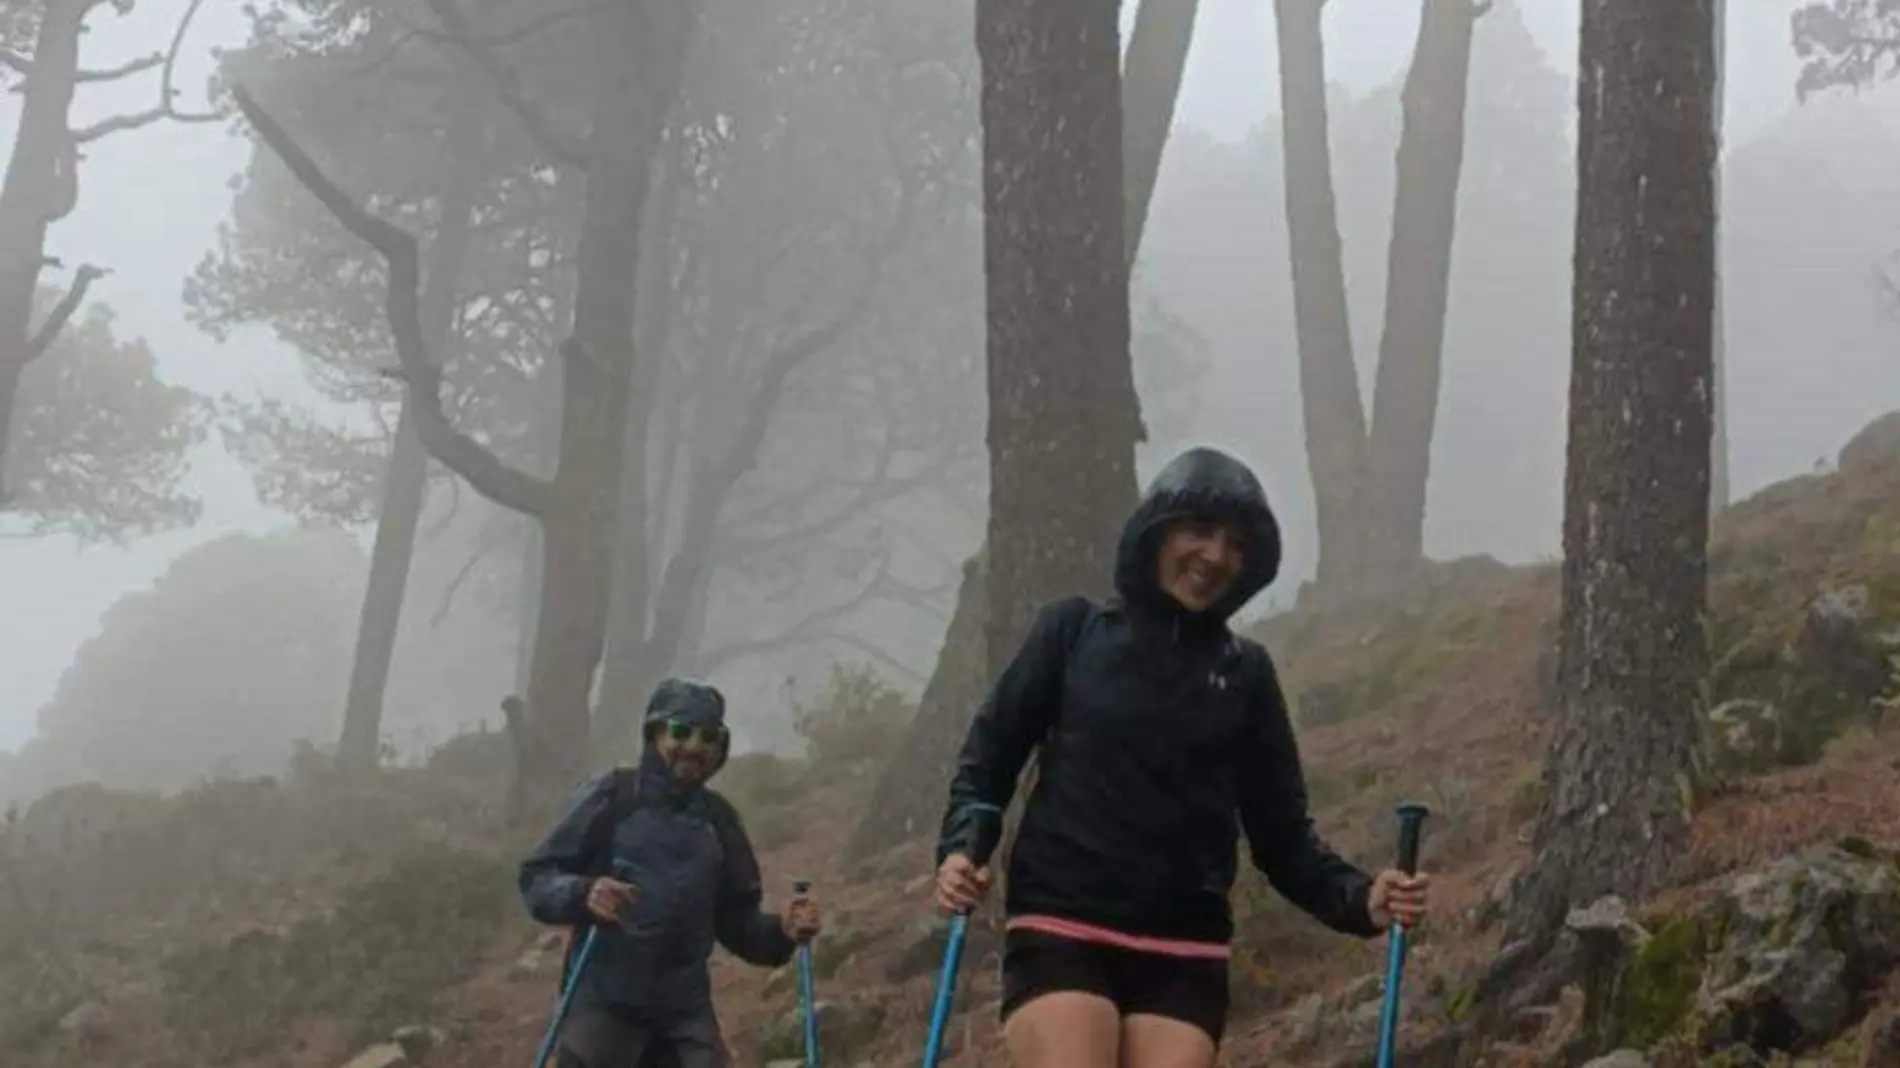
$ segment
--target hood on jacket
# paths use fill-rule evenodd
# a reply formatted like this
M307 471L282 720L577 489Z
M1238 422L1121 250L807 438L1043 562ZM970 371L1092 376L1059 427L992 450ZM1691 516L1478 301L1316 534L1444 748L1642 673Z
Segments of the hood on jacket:
M644 750L641 763L642 782L653 781L670 789L673 784L671 771L659 756L652 743L660 726L670 721L679 721L695 726L724 726L726 699L718 689L706 683L674 677L662 679L652 692L643 719ZM722 768L729 756L730 741L721 750L708 776Z
M1199 446L1177 456L1152 481L1123 529L1117 552L1115 586L1122 599L1130 605L1165 614L1191 615L1159 586L1158 552L1166 526L1174 520L1188 518L1234 523L1243 535L1242 568L1228 592L1207 610L1192 615L1222 624L1276 578L1282 557L1281 533L1262 484L1245 464L1220 450Z

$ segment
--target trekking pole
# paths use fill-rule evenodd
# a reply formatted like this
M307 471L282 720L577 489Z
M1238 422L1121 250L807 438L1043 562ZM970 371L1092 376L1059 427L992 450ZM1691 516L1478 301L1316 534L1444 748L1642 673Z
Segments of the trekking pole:
M1376 1068L1393 1068L1401 987L1407 948L1407 933L1403 926L1395 922L1388 932L1388 963L1379 1025ZM1423 823L1429 814L1429 809L1421 803L1410 802L1398 805L1397 812L1400 821L1398 869L1408 876L1416 874Z
M590 925L577 953L572 960L562 991L533 1063L534 1068L544 1068L557 1043L580 979L595 947L600 928Z
M797 947L797 960L800 1009L803 1027L806 1068L818 1068L820 1062L818 1024L815 1007L812 950L809 940L801 940ZM810 880L799 879L793 881L793 903L801 903L807 900L811 886Z
M583 973L593 954L601 928L598 924L590 924L577 953L571 958L564 981L562 990L533 1064L533 1068L544 1068L556 1045ZM616 876L627 880L628 874L625 864L615 862L613 869Z
M936 1068L940 1058L944 1032L952 1007L970 910L959 910L951 919L937 985L923 1061L923 1068ZM971 806L975 832L970 859L977 868L985 867L1000 842L1003 811L994 805L978 804Z

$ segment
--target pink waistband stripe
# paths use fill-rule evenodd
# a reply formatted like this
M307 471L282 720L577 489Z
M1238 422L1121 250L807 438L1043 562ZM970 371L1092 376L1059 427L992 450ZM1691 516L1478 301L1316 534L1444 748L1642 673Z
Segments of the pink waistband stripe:
M1027 930L1083 942L1178 958L1224 960L1231 959L1231 948L1224 944L1164 939L1125 933L1098 926L1056 917L1033 915L1011 917L1006 924L1008 930Z

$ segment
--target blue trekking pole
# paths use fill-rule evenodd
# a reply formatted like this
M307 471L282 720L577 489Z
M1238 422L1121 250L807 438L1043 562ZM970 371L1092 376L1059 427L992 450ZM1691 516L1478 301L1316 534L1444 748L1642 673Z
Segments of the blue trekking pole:
M1407 935L1404 927L1394 922L1388 933L1388 962L1379 1024L1376 1068L1393 1068L1399 1010L1400 992L1407 947ZM1429 813L1427 806L1413 802L1398 805L1397 813L1400 821L1398 869L1409 876L1417 872L1422 826Z
M797 947L797 960L800 1010L803 1027L805 1059L806 1068L818 1068L820 1062L818 1024L815 1008L812 949L809 941L800 941ZM800 879L793 882L793 902L804 902L811 889L811 881Z
M961 910L951 918L936 990L922 1068L936 1068L940 1058L944 1033L952 1007L969 916L969 910ZM984 804L971 805L971 816L975 829L970 858L977 868L985 867L1000 842L1002 826L1002 812L997 806Z
M579 949L568 964L561 994L533 1063L533 1068L544 1068L556 1045L583 973L591 958L597 942L600 928L597 924L590 924ZM624 864L615 863L614 874L625 879L626 873Z

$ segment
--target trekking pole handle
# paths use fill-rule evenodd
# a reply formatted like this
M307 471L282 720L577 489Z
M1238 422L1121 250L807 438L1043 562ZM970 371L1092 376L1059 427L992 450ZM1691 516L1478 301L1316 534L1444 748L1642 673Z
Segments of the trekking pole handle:
M999 806L983 803L974 803L967 807L973 830L970 852L970 859L977 868L985 867L1000 844L1002 835L1003 813Z
M1405 802L1396 807L1399 821L1398 869L1409 876L1417 873L1423 824L1430 814L1428 807L1418 802Z
M805 901L809 896L812 884L810 879L792 879L792 892L794 901Z

